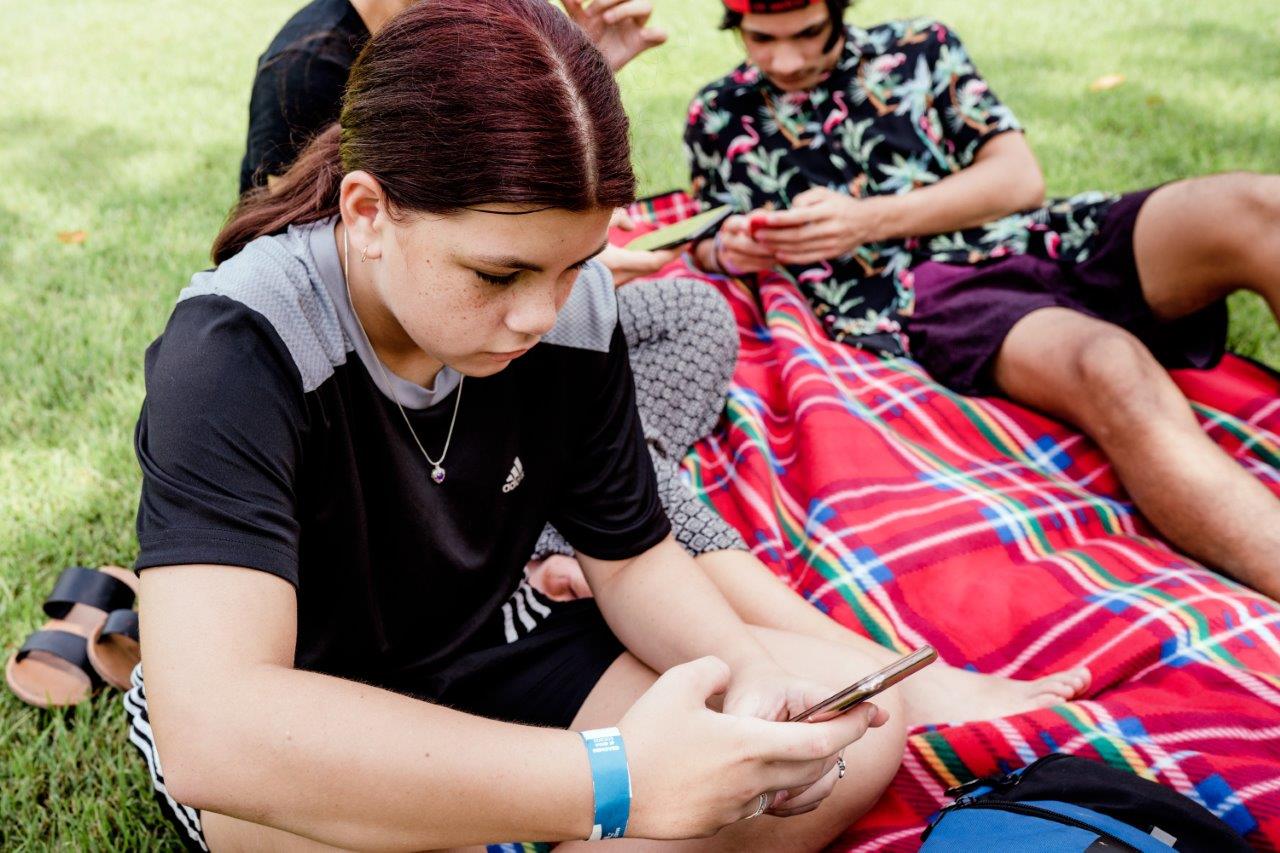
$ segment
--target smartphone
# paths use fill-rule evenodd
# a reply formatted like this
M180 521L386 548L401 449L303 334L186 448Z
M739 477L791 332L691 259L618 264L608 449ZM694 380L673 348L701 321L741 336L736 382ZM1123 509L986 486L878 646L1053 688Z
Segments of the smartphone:
M716 231L719 227L733 212L732 205L723 205L637 237L626 244L624 248L642 251L655 251L679 246L708 236Z
M790 718L788 722L820 722L836 717L899 682L928 665L937 659L937 651L931 646L925 645L876 672L861 679L817 704Z
M759 210L751 213L748 217L748 226L752 240L759 241L758 232L767 226L767 214L775 209L773 202L766 202Z

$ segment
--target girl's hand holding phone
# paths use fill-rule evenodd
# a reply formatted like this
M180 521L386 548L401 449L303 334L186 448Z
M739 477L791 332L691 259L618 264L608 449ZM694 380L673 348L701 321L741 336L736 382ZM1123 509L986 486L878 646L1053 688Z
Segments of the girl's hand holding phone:
M814 809L835 787L837 755L872 727L888 720L886 714L872 706L820 723L791 724L709 710L705 704L710 697L731 691L730 668L717 658L703 658L671 669L635 702L618 724L626 741L633 792L628 836L660 839L707 837L728 825L757 813L764 793L773 814L797 814ZM777 708L781 717L822 699L827 689L786 677L781 688L766 689L757 683L770 668L764 666L733 688L735 696L726 696L726 707Z
M794 722L817 722L827 720L844 713L922 669L937 660L938 654L932 646L926 644L894 661L881 669L862 678L840 691L799 712L793 714L789 719Z

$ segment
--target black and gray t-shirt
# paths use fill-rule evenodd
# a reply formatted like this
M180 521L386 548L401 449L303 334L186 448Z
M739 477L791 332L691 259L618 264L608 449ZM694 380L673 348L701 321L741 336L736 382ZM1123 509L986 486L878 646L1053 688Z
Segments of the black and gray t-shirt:
M552 522L582 553L609 560L636 556L669 534L634 403L633 384L608 271L594 261L583 270L551 334L498 375L466 380L441 486L430 481L430 466L415 445L353 320L330 219L257 240L215 270L198 274L183 292L166 329L147 352L145 400L135 438L144 478L138 519L139 567L218 563L270 572L295 585L298 598L297 666L421 695L420 686L459 653L504 643L502 606L512 594L544 522ZM459 376L446 367L429 390L387 374L420 439L429 450L441 448L454 410Z

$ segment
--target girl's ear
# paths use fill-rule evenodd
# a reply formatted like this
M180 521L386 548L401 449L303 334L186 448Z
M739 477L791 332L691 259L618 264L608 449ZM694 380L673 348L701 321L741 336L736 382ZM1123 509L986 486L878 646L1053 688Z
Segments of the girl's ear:
M359 254L362 260L375 260L381 257L381 234L380 227L384 222L386 214L385 196L378 181L369 173L362 171L354 171L344 176L340 189L339 210L350 241L351 252Z

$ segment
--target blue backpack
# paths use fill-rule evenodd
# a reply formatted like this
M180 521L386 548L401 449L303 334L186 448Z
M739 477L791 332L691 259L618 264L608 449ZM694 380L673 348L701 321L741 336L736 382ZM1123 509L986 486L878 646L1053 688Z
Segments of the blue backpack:
M1074 756L1050 754L1012 773L975 780L946 792L958 798L934 817L923 836L922 853L1067 853L1171 853L1246 853L1251 849L1231 827L1199 804L1161 785L1107 765Z

